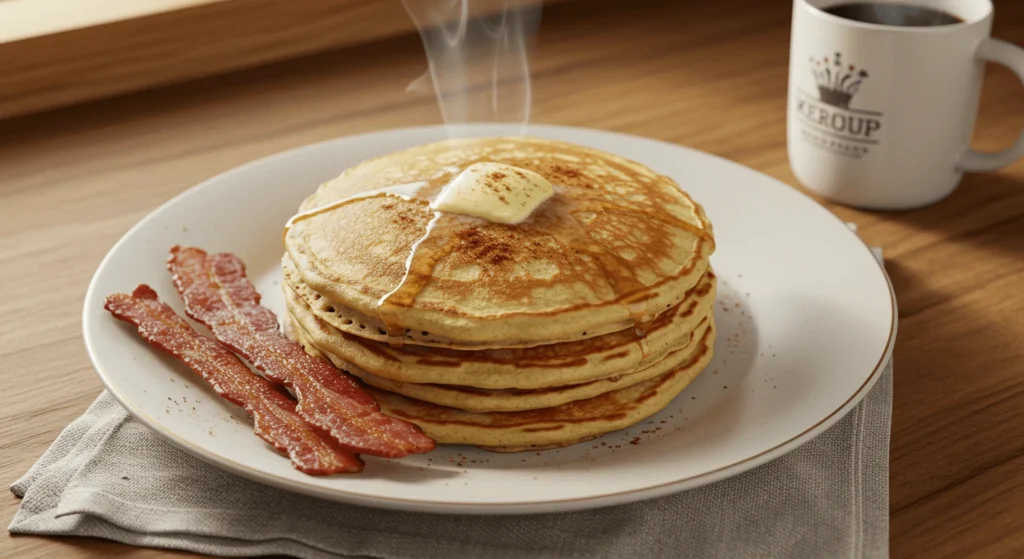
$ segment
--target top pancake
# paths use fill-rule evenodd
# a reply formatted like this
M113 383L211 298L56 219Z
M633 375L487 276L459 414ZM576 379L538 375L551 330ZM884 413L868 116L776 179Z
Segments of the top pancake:
M393 331L406 330L439 337L467 348L538 345L584 338L632 327L636 321L646 322L678 303L703 274L714 247L710 225L702 209L671 180L635 162L588 148L536 138L454 139L413 148L363 162L322 186L300 207L308 216L293 221L285 236L286 248L303 282L325 298L369 317L381 316L378 301L401 285L410 261L431 264L414 290L405 290L399 310L387 317ZM484 161L498 162L537 172L554 185L556 194L521 224L505 225L467 216L443 215L425 237L433 213L427 204L448 181L469 165ZM412 185L413 199L365 193L397 185Z

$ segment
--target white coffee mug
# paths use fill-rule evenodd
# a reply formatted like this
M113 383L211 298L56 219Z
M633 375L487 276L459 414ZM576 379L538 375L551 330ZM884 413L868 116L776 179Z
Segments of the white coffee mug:
M985 61L1002 63L1024 80L1024 49L989 37L994 11L990 0L903 0L899 3L935 8L959 18L963 22L929 27L906 27L859 22L825 12L851 0L794 0L789 75L787 138L790 165L797 179L811 190L840 203L871 209L907 209L931 204L951 194L965 172L995 170L1024 156L1024 134L1009 149L998 153L980 153L969 149L978 103Z

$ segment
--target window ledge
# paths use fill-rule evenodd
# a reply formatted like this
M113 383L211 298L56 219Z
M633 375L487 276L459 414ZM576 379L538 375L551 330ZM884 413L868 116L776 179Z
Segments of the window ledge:
M79 0L69 10L67 0L0 0L0 119L288 59L412 32L416 29L399 0L132 0ZM482 13L498 11L505 0L474 1ZM535 4L542 0L516 0L512 3Z

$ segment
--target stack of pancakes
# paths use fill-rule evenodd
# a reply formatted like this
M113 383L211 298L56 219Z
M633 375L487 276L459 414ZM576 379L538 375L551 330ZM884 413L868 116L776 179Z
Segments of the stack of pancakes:
M707 262L714 248L711 226L702 209L671 180L635 162L589 148L534 138L490 138L446 141L420 146L363 162L322 186L305 201L286 231L284 266L287 334L307 349L363 380L385 413L411 421L440 443L470 444L504 452L565 446L629 426L665 408L710 361L715 337L712 309L717 281ZM425 201L468 165L488 160L538 172L554 186L556 192L525 221L511 226L466 216L436 216ZM415 279L416 290L384 311L381 301ZM408 196L372 195L382 190L419 193Z

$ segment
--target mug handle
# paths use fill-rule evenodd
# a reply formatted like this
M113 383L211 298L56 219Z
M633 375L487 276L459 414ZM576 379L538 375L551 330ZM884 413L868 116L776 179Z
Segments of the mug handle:
M1009 165L1024 155L1024 132L1011 147L1003 151L991 153L980 152L969 149L961 156L957 166L959 170L968 172L991 171ZM1010 43L997 39L987 38L979 44L975 54L979 59L1004 65L1016 74L1020 80L1024 83L1024 50Z

